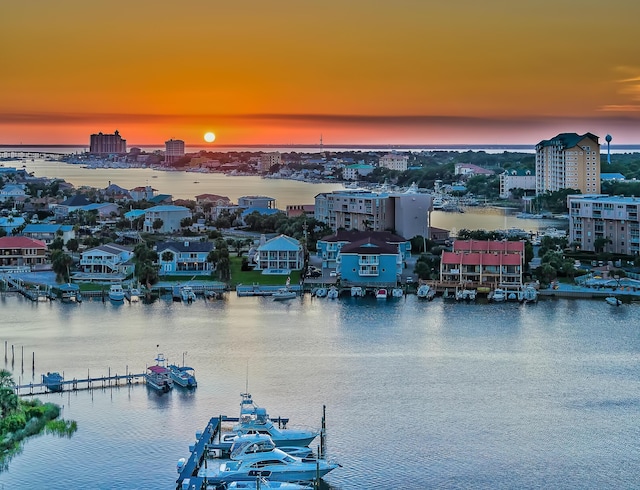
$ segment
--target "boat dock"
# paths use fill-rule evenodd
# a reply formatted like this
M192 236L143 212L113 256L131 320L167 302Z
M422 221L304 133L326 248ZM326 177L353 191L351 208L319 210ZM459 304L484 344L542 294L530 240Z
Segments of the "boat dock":
M130 373L123 375L111 375L95 377L90 377L88 372L87 377L79 379L74 377L72 380L64 380L60 382L61 390L50 390L45 383L33 383L18 385L14 386L17 396L28 396L39 395L56 392L74 391L111 388L136 384L144 382L144 373L136 374Z
M208 446L214 442L215 437L219 435L221 424L223 417L212 417L202 433L196 433L197 441L191 448L191 454L180 470L179 476L176 482L176 490L182 490L186 488L190 490L201 490L206 487L206 483L205 478L196 476L205 459Z

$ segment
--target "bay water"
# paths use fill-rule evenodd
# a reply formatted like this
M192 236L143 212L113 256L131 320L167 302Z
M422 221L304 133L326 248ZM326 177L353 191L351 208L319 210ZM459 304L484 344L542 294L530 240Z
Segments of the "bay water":
M398 300L302 298L284 302L226 294L225 299L182 304L163 298L151 304L115 304L93 300L80 304L34 303L12 293L0 296L0 341L8 346L5 365L21 383L39 382L42 372L61 371L67 379L144 371L161 351L170 361L195 367L199 385L194 391L175 390L162 396L142 385L39 396L63 406L63 418L78 421L78 430L70 439L47 434L28 440L0 475L2 488L71 488L122 489L175 488L177 460L189 456L188 447L213 415L238 416L240 394L247 388L272 417L289 417L292 425L319 426L326 405L329 456L343 465L324 478L332 489L511 488L638 488L640 455L640 328L638 304L611 307L602 300L541 300L537 305L448 303L440 299L424 303L412 295Z

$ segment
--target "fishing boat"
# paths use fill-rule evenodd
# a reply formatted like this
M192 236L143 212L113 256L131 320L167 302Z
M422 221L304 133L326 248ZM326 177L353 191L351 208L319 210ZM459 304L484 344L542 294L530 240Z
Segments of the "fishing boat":
M148 386L163 393L169 392L173 387L173 380L170 375L170 371L166 366L166 360L163 354L159 353L155 360L157 364L148 367L145 376L145 381Z
M110 289L108 295L109 299L114 302L123 302L125 298L124 290L121 284L115 284L110 286Z
M247 481L254 481L258 478L265 478L273 482L311 482L318 477L322 478L331 471L341 466L339 464L322 458L302 458L289 454L278 448L270 437L265 434L242 435L235 439L231 447L229 459L208 458L200 468L197 476L213 484Z
M317 429L307 428L300 429L296 428L292 429L286 428L286 422L279 418L275 422L269 416L266 409L257 405L253 400L251 394L246 392L241 394L240 414L238 423L233 426L231 437L252 434L264 434L268 435L276 446L304 447L309 445L320 433Z
M327 292L327 298L330 299L336 299L339 297L339 293L338 289L335 286L331 286Z
M613 296L610 296L605 298L605 301L609 304L613 306L618 306L622 305L622 301L618 298Z
M387 299L388 293L386 288L378 288L375 293L376 299Z
M56 372L48 372L42 375L42 383L44 384L48 391L54 392L58 392L62 391L64 378L60 373Z
M196 295L192 287L187 285L183 285L180 289L180 295L181 299L185 302L190 303L196 300Z

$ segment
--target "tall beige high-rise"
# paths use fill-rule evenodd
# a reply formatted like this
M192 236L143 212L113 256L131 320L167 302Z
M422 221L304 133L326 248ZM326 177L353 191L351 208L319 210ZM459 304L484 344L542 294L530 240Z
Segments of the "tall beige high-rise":
M600 194L600 145L598 141L598 137L590 133L579 135L575 133L562 133L549 140L544 140L536 145L536 194L558 191L564 189L572 189L579 190L584 194Z

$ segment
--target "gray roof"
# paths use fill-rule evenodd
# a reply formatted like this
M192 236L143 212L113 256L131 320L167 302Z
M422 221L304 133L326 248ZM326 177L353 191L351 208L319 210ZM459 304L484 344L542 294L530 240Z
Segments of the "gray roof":
M178 252L208 252L213 250L213 242L207 242L195 241L187 242L170 241L166 242L161 242L156 245L156 251L160 253L166 250L174 250Z

